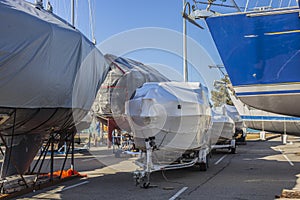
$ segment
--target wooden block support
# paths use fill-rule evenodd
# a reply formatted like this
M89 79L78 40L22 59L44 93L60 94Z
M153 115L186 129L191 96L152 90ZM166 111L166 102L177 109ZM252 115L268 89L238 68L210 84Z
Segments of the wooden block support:
M283 198L299 199L300 197L300 190L293 190L283 189L280 197Z

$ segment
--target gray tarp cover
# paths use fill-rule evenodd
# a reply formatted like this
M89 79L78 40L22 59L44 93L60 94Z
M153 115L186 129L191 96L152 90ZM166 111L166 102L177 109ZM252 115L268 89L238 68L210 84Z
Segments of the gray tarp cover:
M134 94L137 88L141 87L145 82L164 82L171 81L156 70L150 66L144 64L130 59L119 57L113 56L115 55L106 54L105 57L107 61L110 65L110 70L107 75L101 87L98 92L95 102L93 106L93 112L97 115L112 115L117 116L121 115L125 113L125 101L129 100Z
M106 64L103 56L100 51L96 49L94 45L77 30L56 16L42 9L37 9L34 5L24 1L18 0L0 0L0 107L37 108L79 108L90 109L95 97L97 90L104 78Z

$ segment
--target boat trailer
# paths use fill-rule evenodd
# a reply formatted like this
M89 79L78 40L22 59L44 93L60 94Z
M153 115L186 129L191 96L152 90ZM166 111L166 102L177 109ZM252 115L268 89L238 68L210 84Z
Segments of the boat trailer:
M154 164L152 159L153 157L153 152L157 150L159 150L156 145L155 142L155 137L150 137L147 139L145 139L146 149L145 155L146 157L146 162L143 163L138 160L135 163L142 168L144 169L140 170L137 170L133 172L133 176L135 181L136 186L140 185L141 187L146 189L150 187L151 187L150 182L150 175L152 172L164 170L169 170L185 168L191 167L195 165L199 165L200 169L200 171L206 171L208 167L208 160L209 148L202 148L198 150L195 150L194 156L191 160L187 161L183 161L183 157L179 158L180 162L178 163L173 163L164 165L158 164ZM141 152L140 157L141 161L143 157L143 152Z

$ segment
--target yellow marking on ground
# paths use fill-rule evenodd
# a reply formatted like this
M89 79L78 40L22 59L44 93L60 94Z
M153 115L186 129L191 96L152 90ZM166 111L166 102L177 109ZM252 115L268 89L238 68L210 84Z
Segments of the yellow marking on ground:
M249 140L247 141L251 140L255 140L260 139L260 134L258 133L248 133L246 137L246 140ZM266 133L265 137L267 138L275 136L279 135L278 134L268 133Z

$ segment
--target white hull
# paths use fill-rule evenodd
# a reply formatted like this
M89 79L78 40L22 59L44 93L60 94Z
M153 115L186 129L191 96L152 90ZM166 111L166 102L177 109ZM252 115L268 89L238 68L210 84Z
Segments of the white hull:
M298 91L300 87L300 83L290 83L288 84L272 84L264 86L263 85L253 86L234 87L234 89L241 101L250 106L270 112L275 113L286 115L296 116L300 116L300 107L296 106L300 100L299 93L293 91ZM268 94L246 95L239 95L245 93L253 93L258 92L256 93L263 92L265 93L270 92L277 92L281 94Z
M243 120L246 126L249 128L266 131L280 133L285 133L293 135L300 136L300 118L285 115L281 115L249 107L242 102L229 91L231 98Z

